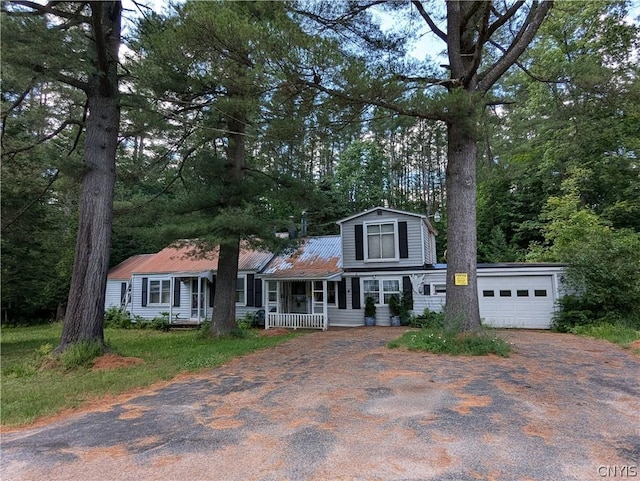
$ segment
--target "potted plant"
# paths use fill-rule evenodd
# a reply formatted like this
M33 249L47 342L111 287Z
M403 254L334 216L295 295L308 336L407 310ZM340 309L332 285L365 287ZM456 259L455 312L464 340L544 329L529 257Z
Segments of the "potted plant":
M368 295L365 300L365 307L364 312L365 326L375 326L376 322L376 307L375 302L373 298Z
M400 316L401 312L401 302L400 298L396 293L390 296L388 304L390 312L390 322L391 326L401 326L401 320Z
M399 313L401 325L409 325L411 321L413 306L413 297L411 292L407 293L405 292L400 299L400 306Z

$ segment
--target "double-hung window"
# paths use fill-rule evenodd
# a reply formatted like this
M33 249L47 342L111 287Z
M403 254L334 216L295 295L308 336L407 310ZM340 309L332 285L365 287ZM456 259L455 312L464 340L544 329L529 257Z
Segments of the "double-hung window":
M149 304L162 305L168 305L170 302L170 288L171 284L170 280L166 279L167 280L149 280Z
M238 277L237 279L236 296L236 303L245 304L246 302L245 291L246 293L245 284L245 277Z
M380 287L378 279L363 279L363 301L366 305L366 299L369 297L373 298L376 304L380 304Z
M400 297L401 293L400 286L401 285L400 280L396 279L391 279L387 280L382 280L383 290L382 289L383 299L383 303L388 305L389 300L392 295L396 295Z
M364 223L366 236L365 249L365 259L369 261L376 261L395 260L399 258L397 237L397 224L394 220L393 222L377 223Z
M367 297L372 297L377 305L388 304L390 298L393 294L400 296L401 294L401 279L363 279L363 302L365 302Z

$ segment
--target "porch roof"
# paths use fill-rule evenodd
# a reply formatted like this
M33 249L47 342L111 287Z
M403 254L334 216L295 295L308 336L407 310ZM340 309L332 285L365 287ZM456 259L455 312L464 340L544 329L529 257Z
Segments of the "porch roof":
M318 236L305 238L300 246L292 252L274 257L259 275L266 278L283 280L287 279L296 280L327 279L339 277L342 273L341 240L340 236Z

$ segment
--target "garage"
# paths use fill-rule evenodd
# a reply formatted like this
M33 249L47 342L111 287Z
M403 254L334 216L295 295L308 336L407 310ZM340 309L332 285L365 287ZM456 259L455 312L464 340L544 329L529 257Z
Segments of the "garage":
M480 315L485 325L493 327L514 328L546 329L550 327L556 305L557 296L558 273L554 272L537 273L525 272L504 272L509 269L478 269L478 288Z

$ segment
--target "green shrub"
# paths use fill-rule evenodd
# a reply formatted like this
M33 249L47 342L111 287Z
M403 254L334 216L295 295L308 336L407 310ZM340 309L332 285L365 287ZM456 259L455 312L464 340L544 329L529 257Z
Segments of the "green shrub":
M559 307L552 320L551 328L556 331L561 332L573 332L574 328L582 326L595 325L593 326L606 325L623 326L636 329L640 329L640 315L622 311L609 307L605 310L599 301L595 301L587 295L565 295L557 301Z
M387 344L389 348L405 347L411 350L427 351L438 354L463 355L481 355L494 354L507 358L511 349L510 345L501 338L486 331L482 331L475 333L457 333L436 328L425 328L418 331L408 331L399 338Z
M579 335L600 339L604 339L619 345L625 346L635 341L640 339L640 330L630 326L621 324L603 323L597 324L581 325L571 328L569 332Z
M149 321L147 327L151 329L157 330L168 331L170 326L169 317L169 313L162 312L160 316L156 316Z
M202 339L207 339L210 337L211 325L211 321L207 319L205 319L200 325L197 332L197 338Z
M90 342L84 341L72 345L60 354L58 355L62 368L69 370L84 367L90 367L95 359L103 353L103 347L97 342Z
M411 293L404 293L400 298L399 314L401 319L401 325L409 325L412 317L411 311L413 310L413 297Z
M244 330L250 329L254 327L256 327L256 321L255 314L251 313L246 313L244 317L241 319L237 319L236 322L239 329Z
M250 329L238 327L229 333L229 337L237 339L244 339L250 337L251 334Z
M365 300L364 316L367 317L375 317L376 315L377 309L375 304L375 300L371 297L367 296Z
M422 314L417 316L411 317L408 323L411 327L420 328L443 328L445 323L445 312L435 312L425 308Z
M131 315L128 311L124 311L117 307L111 306L105 310L104 321L104 326L111 328L123 328L125 329L133 327Z

